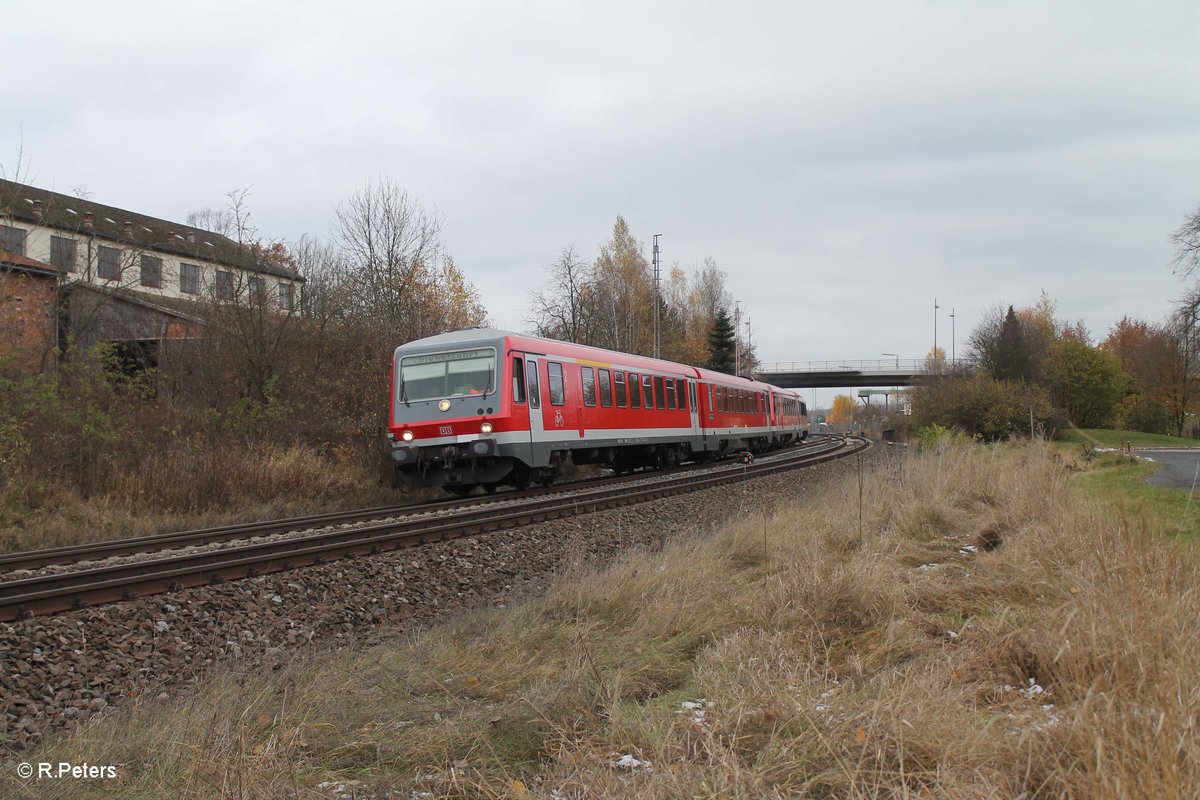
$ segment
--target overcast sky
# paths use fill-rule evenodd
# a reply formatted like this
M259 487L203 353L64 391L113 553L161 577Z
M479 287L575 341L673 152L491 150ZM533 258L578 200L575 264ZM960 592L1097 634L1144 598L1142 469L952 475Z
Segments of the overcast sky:
M665 261L691 270L710 255L728 275L763 361L925 356L934 342L934 297L940 305L937 342L949 352L953 307L958 354L984 310L997 304L1032 305L1043 288L1057 301L1060 317L1083 320L1098 339L1123 315L1161 320L1182 288L1171 272L1170 234L1200 199L1200 2L1064 2L650 3L646 2L102 3L12 3L0 34L7 65L0 162L11 179L22 145L30 183L64 193L83 185L97 202L178 221L197 208L223 206L225 192L249 186L253 222L266 240L329 235L333 206L373 177L387 176L446 217L445 242L499 326L524 331L530 294L561 247L572 244L591 259L620 213L649 252L651 236L660 232Z

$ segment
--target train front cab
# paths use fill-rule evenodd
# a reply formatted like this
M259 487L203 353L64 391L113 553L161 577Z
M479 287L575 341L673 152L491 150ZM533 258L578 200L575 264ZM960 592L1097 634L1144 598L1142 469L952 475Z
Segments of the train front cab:
M514 421L511 401L502 381L511 378L505 367L504 339L486 339L460 332L422 339L397 348L394 356L389 437L397 484L406 487L443 487L463 494L478 484L490 489L509 479L513 470L512 445L528 447L528 418L522 431L519 417Z

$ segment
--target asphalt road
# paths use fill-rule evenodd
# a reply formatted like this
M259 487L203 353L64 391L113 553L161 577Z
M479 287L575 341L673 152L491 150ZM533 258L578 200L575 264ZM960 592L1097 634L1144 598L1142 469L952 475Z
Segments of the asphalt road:
M1196 488L1200 490L1200 449L1139 449L1134 452L1140 457L1151 460L1161 466L1147 479L1148 483L1155 486L1191 490L1194 483Z

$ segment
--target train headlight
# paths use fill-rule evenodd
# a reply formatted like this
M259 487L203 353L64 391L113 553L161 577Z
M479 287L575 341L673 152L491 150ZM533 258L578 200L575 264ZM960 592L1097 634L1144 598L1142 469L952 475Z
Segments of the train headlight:
M482 434L487 435L492 433L493 427L491 423L486 421L481 424L480 430Z
M406 442L411 442L414 437L412 431L406 430L402 433L401 438Z

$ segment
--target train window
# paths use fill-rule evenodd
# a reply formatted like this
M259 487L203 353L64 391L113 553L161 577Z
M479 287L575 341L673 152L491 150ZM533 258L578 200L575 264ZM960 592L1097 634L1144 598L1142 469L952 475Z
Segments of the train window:
M714 412L716 408L714 397L714 388L712 384L709 384L707 388L708 390L708 408L710 414Z
M651 410L654 406L654 397L653 380L651 376L647 375L643 375L643 407Z
M724 413L724 388L719 386L715 388L716 398L716 411Z
M664 409L666 400L664 386L664 379L660 376L654 378L655 390L655 407L658 409Z
M520 357L513 357L513 364L512 383L513 401L516 403L525 403L525 380L523 359Z
M680 410L687 410L687 393L685 384L682 379L676 379L676 383L678 398L678 403Z
M530 408L540 408L540 399L539 384L537 370L537 362L533 360L529 360L526 364L528 400Z
M557 362L548 362L547 367L549 384L550 400L551 404L557 406L561 406L565 404L565 394L563 368L562 364Z
M586 406L596 406L596 398L595 372L594 368L586 366L582 368L582 386L583 404Z
M674 379L666 379L665 383L666 395L666 405L668 410L676 410L676 387Z
M800 405L800 415L807 416L807 407L805 402L801 400Z
M627 404L626 392L625 373L619 370L614 370L614 377L615 399L617 407L625 408Z
M611 374L609 370L605 369L599 369L600 387L600 402L602 407L612 407L612 395Z
M689 381L688 384L688 389L691 401L691 407L698 411L699 409L697 401L696 388L696 383Z
M630 408L640 408L641 404L641 395L640 391L639 374L630 372L629 377L629 381L628 385L630 400Z

